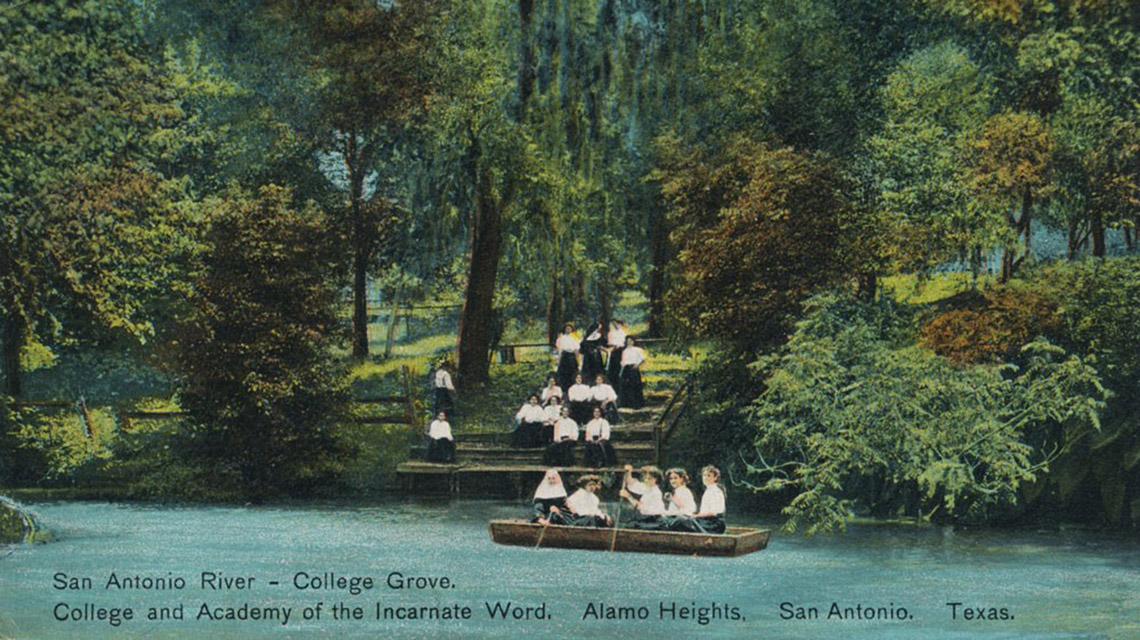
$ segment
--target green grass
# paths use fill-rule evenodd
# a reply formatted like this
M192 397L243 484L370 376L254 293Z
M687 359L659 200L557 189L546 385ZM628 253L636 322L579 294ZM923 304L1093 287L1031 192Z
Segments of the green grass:
M922 279L912 274L895 275L883 278L881 282L884 291L889 291L898 301L918 305L932 303L958 294L973 288L985 288L996 281L996 276L984 275L974 281L969 273L938 273Z

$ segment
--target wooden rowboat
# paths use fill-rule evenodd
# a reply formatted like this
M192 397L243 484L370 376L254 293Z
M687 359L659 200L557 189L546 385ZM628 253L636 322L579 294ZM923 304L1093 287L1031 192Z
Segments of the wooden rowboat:
M544 525L518 520L491 520L490 525L491 538L495 543L508 545L590 550L602 550L708 556L740 556L766 548L771 531L742 527L728 527L725 534L704 534L628 529L615 529L553 525Z

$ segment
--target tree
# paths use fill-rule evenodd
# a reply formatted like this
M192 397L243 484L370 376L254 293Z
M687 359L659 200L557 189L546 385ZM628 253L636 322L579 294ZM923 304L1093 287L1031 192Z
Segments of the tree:
M823 157L801 154L789 148L774 148L741 142L721 164L662 172L662 188L671 209L679 266L678 280L669 297L679 321L699 334L762 345L782 337L801 302L818 289L842 281L846 274L843 262L842 231L854 218L848 182Z
M184 115L167 72L140 32L136 4L124 1L96 3L62 1L47 3L7 3L0 10L5 36L0 44L0 103L6 105L0 114L0 273L0 307L3 315L2 350L8 395L21 394L21 353L35 334L35 323L62 309L70 309L102 326L121 330L141 340L153 331L146 313L147 296L165 292L164 275L171 275L172 258L184 244L179 189L156 170L157 163L181 144L178 127Z
M332 432L333 421L347 398L344 373L333 352L340 340L334 256L329 242L320 242L329 229L326 216L310 205L296 205L289 190L271 185L262 188L256 196L231 191L225 198L208 203L208 252L189 302L192 310L177 334L176 357L182 380L180 403L190 412L194 425L193 455L218 468L222 481L240 482L238 489L251 495L306 491L312 481L334 473L345 449Z
M1007 112L989 118L968 143L964 163L965 180L978 205L1006 222L1000 281L1005 283L1031 254L1032 240L1032 213L1037 200L1050 186L1050 172L1054 147L1053 137L1039 116L1023 112Z

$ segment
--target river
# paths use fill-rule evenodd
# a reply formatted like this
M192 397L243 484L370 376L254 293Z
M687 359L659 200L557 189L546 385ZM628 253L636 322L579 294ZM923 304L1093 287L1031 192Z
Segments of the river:
M489 541L487 519L523 515L526 506L502 502L415 500L366 505L316 504L263 507L180 507L80 502L41 502L29 506L58 539L48 545L0 547L0 638L427 638L577 637L772 638L1082 638L1140 639L1140 551L1129 537L1071 529L1056 531L1002 531L859 524L843 534L810 538L775 534L767 550L740 558L703 558L502 547ZM531 620L491 619L489 609L509 603L533 607ZM467 606L471 619L405 619L413 613L463 615ZM182 620L146 620L151 607L156 615L181 615ZM394 587L420 577L419 588Z

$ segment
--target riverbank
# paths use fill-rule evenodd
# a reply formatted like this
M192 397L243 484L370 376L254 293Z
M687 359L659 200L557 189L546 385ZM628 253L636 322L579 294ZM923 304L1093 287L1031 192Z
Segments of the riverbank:
M50 536L39 527L34 517L4 495L0 495L0 544L9 544L26 542L30 543L46 541Z

